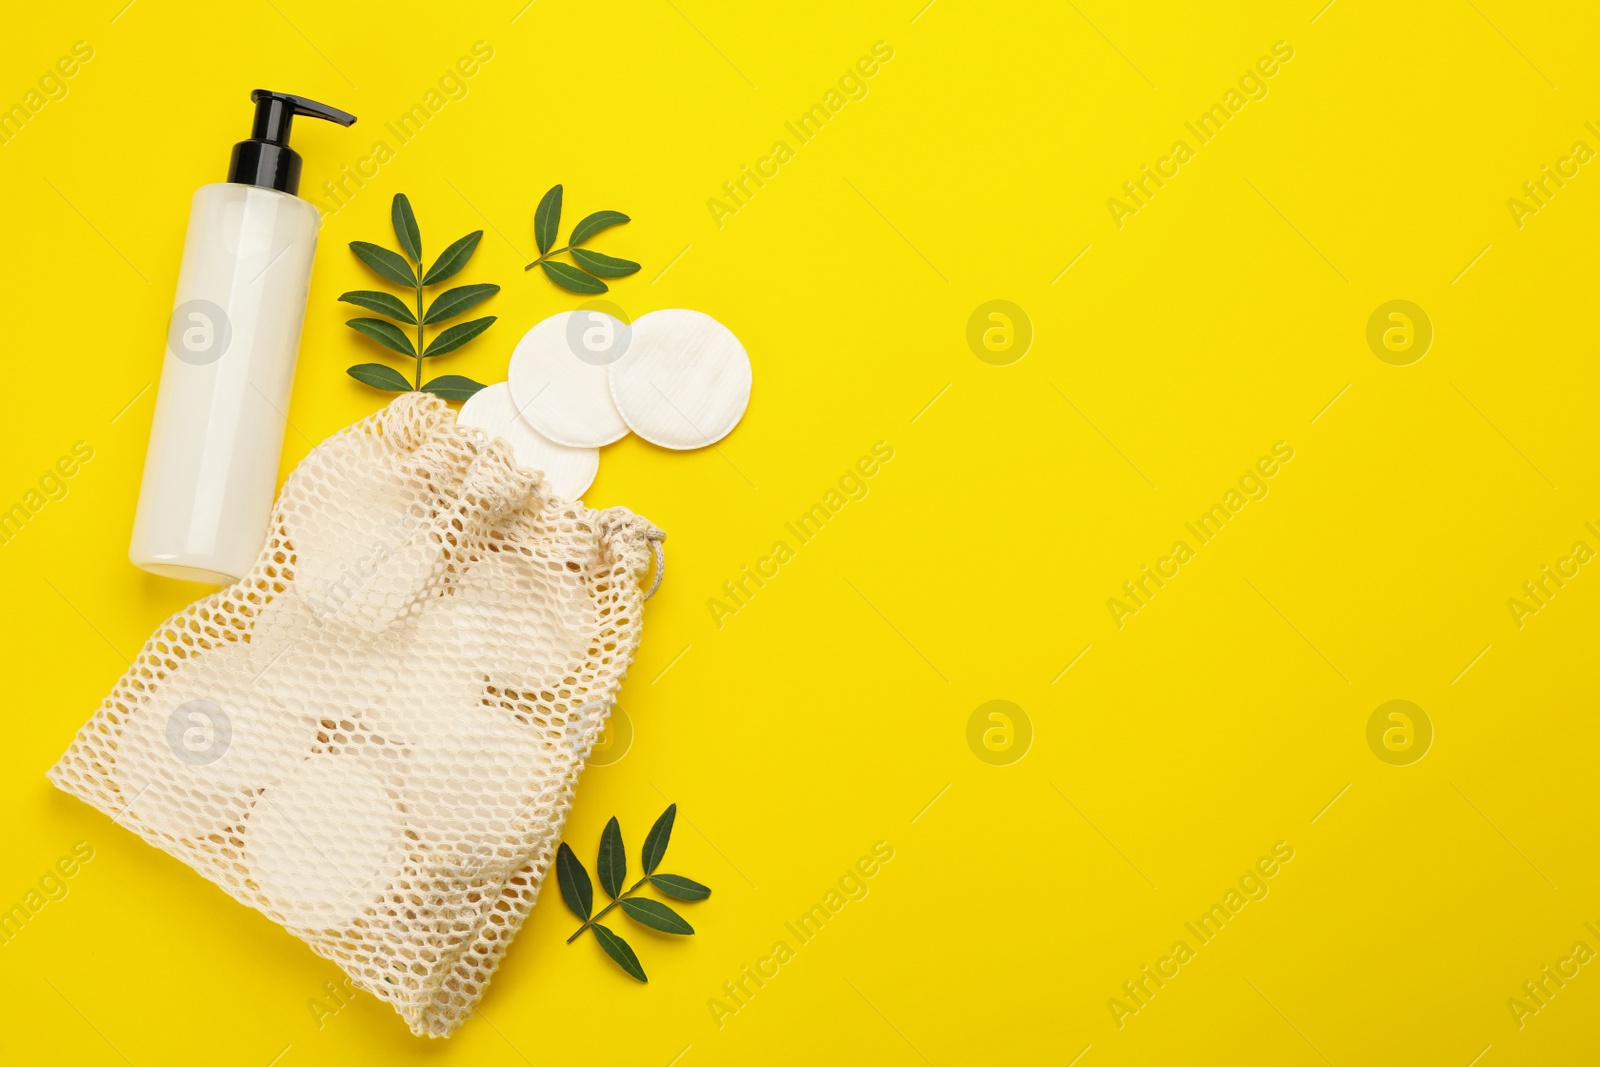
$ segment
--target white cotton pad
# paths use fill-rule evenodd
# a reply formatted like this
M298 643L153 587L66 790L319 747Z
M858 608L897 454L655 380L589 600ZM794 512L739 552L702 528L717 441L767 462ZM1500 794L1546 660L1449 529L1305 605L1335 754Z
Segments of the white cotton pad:
M324 753L303 761L293 774L258 798L245 829L244 861L248 874L286 925L318 929L341 928L361 916L401 874L404 863L404 826L399 808L377 771L351 755Z
M337 502L325 511L322 500L310 504L311 516L302 498L294 498L284 510L283 520L285 536L294 553L293 574L296 586L306 595L327 593L348 582L349 574L360 570L376 544L399 546L420 522L391 489L393 460L377 435L355 442L362 454L351 457L336 479Z
M461 424L484 430L491 438L503 438L509 443L519 466L543 472L548 485L555 494L569 501L579 500L592 483L598 470L599 454L595 448L574 448L552 442L535 431L519 414L509 382L485 387L467 400L460 409L457 420Z
M317 722L286 711L255 686L241 669L220 670L208 663L199 667L180 666L158 690L127 717L117 737L113 770L128 815L153 830L179 838L206 836L239 823L255 790L278 782L313 744Z
M430 537L427 504L409 499L391 489L393 474L386 466L395 461L382 451L370 450L378 466L366 468L353 461L331 487L339 498L317 521L310 521L296 508L285 510L284 529L293 552L294 588L319 624L338 618L365 631L379 631L391 625L419 591L438 578L443 566L440 543Z
M670 309L648 313L633 322L631 345L610 368L611 397L629 428L649 442L667 448L685 450L709 446L727 435L740 420L749 403L753 370L744 347L730 330L706 314L686 309Z
M427 663L426 685L392 685L374 689L357 716L361 724L384 741L409 746L437 747L437 738L454 739L456 734L489 716L490 731L501 725L487 709L512 701L537 701L535 694L558 692L581 674L591 640L582 629L583 607L568 600L583 587L551 576L571 574L555 560L527 558L516 552L490 552L469 564L445 598L431 601L421 615L394 633L393 675L410 678L406 666ZM507 596L508 591L533 589L542 579L551 586L547 595ZM522 735L501 733L495 736L514 739Z
M508 835L519 818L526 820L536 796L532 786L540 771L541 747L531 727L520 724L504 707L483 704L462 710L447 721L434 720L422 723L423 731L411 748L407 791L410 820L427 841L437 833L444 843L465 842Z
M615 441L628 434L628 427L614 404L608 382L608 365L590 355L577 340L598 316L618 336L627 335L628 325L597 311L559 313L536 324L518 343L509 363L509 385L517 410L533 429L552 442L574 448L597 448Z

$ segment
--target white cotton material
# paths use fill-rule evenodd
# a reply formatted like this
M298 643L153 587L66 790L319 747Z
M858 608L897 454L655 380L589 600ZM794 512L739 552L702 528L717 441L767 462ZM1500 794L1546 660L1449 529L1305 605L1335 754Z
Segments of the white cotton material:
M667 309L646 314L634 321L629 349L610 367L611 396L629 428L647 441L666 448L684 450L706 447L725 437L740 421L749 403L753 375L748 355L736 336L711 316L688 309Z
M119 791L126 799L128 813L172 838L201 838L237 824L249 809L255 787L278 781L290 764L312 750L318 727L313 717L292 715L252 684L252 675L232 661L178 663L156 690L140 701L139 712L124 726L113 771Z
M543 476L516 463L508 443L458 423L443 400L411 392L318 445L291 474L277 500L266 545L246 577L165 620L50 773L51 781L184 862L242 903L264 912L345 970L354 984L393 1006L416 1034L447 1038L469 1017L540 891L571 807L576 780L602 730L641 638L645 580L664 534L624 508L595 511L556 494Z
M339 608L343 617L359 628L377 631L393 626L401 609L412 602L426 584L436 579L435 547L427 541L428 527L423 518L438 501L394 494L393 477L382 442L374 438L359 438L348 443L349 454L332 490L339 494L340 523L321 522L321 515L302 522L302 513L292 510L283 516L285 539L294 546L297 566L294 594L310 608L319 622Z
M576 341L595 316L611 319L618 334L627 331L626 325L598 311L560 313L535 324L519 341L509 362L508 379L517 409L531 427L552 442L574 448L598 448L624 437L629 429L612 400L606 363L591 358Z
M599 467L599 451L594 448L575 448L555 443L537 432L519 413L508 382L485 387L464 402L457 417L460 424L484 430L491 438L504 438L510 446L519 465L532 470L541 471L555 494L570 500L579 500L593 482Z
M405 853L405 823L397 791L391 789L377 753L353 749L348 752L324 752L307 759L281 783L261 791L243 828L245 880L255 883L265 900L264 911L295 932L336 930L356 922L386 887L401 879Z

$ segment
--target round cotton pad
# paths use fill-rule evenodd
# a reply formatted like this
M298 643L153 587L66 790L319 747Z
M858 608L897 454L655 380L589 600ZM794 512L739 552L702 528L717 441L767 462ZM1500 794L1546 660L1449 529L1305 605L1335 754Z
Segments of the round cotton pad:
M628 427L614 404L607 380L609 367L576 351L570 338L582 335L582 329L574 329L573 316L582 315L588 321L603 312L563 312L539 322L521 338L509 362L509 386L517 410L533 429L552 442L574 448L597 448L615 441L628 434ZM630 327L613 318L615 334L625 334Z
M402 872L404 860L404 826L400 811L377 771L349 756L323 753L302 763L294 775L260 795L246 825L244 858L249 874L287 925L323 929L343 926L358 918Z
M410 752L406 790L409 826L430 843L470 844L512 833L514 821L527 815L538 800L538 778L548 772L544 751L549 741L540 742L533 727L520 724L506 708L483 705L468 709L454 709L451 719L418 720L420 733Z
M464 403L458 415L458 423L484 430L492 438L503 438L510 444L518 465L543 472L551 490L568 501L578 500L592 483L598 470L599 454L595 448L574 448L554 443L536 432L519 414L508 382L483 388Z
M316 720L287 712L250 684L249 674L231 665L223 670L210 660L197 665L184 664L175 669L155 693L127 716L118 735L113 770L127 813L150 828L179 838L205 836L237 823L255 790L277 783L316 738Z
M682 450L704 447L724 438L740 420L749 402L753 373L745 349L733 333L710 316L692 310L671 309L652 312L635 320L629 349L610 369L610 394L627 425L647 441L663 447Z

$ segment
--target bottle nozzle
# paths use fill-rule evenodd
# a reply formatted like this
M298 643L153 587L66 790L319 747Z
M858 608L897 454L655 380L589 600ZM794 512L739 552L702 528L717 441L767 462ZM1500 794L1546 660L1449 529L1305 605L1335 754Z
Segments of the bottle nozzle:
M302 159L288 145L293 118L297 115L319 118L348 127L357 121L354 115L304 97L258 89L252 92L251 99L256 106L251 138L234 145L228 177L230 183L252 185L297 194Z

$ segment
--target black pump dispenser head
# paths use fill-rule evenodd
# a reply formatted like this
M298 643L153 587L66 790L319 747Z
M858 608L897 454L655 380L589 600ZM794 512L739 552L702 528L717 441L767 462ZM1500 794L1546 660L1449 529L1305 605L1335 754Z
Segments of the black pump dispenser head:
M288 146L293 116L300 115L324 119L348 127L357 121L355 116L304 97L258 89L250 95L256 106L251 139L234 144L227 182L269 188L294 195L298 193L302 157Z

